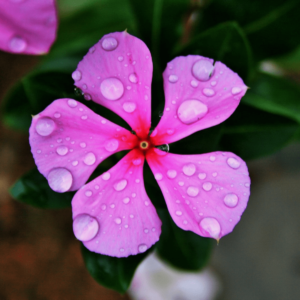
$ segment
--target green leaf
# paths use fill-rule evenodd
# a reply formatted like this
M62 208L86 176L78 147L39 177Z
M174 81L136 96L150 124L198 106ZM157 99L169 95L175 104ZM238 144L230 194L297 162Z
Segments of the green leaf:
M71 201L75 193L76 192L58 193L54 192L49 186L47 181L45 177L35 168L21 177L10 189L10 193L13 198L23 203L31 205L40 208L51 209L55 209L69 207L71 206Z
M161 259L172 265L173 267L185 270L192 271L200 270L202 268L208 263L213 246L217 242L212 239L204 238L195 234L195 233L189 231L185 231L179 228L172 220L167 210L160 209L158 212L163 224L162 227L162 233L156 247L157 252Z
M82 245L81 249L84 261L87 268L92 277L100 284L106 287L114 290L120 293L125 293L129 286L133 277L135 271L138 266L151 250L149 250L144 253L123 258L112 257L95 253L90 251Z
M220 142L221 150L233 152L238 155L243 159L252 159L271 154L281 149L296 138L300 128L298 123L294 121L284 117L272 114L259 110L247 105L240 104L235 113L224 123L223 134Z
M260 74L251 84L251 88L246 94L242 100L245 103L259 109L272 113L284 116L292 119L300 123L300 90L299 86L285 79L266 74Z
M212 58L216 61L220 61L236 72L246 81L251 70L252 58L251 52L248 41L244 34L242 29L234 22L227 22L229 23L224 23L210 29L198 35L189 42L188 44L181 48L177 48L176 56L183 55L196 54Z

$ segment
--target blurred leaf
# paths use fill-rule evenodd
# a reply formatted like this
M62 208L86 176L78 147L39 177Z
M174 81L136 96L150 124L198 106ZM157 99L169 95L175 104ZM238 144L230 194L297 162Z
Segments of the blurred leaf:
M216 242L215 240L201 237L190 231L185 231L179 228L172 220L167 210L160 209L158 212L163 224L162 227L162 233L156 247L157 252L161 259L162 259L173 266L180 269L191 271L195 271L204 267L208 262L213 246Z
M122 258L112 257L95 253L90 251L82 245L81 249L84 261L87 268L92 277L100 284L106 287L114 290L120 293L125 293L128 288L133 277L135 271L137 267L148 254L151 250L145 252L137 255L133 255L126 258Z
M285 79L266 74L260 74L251 84L251 89L247 92L242 101L247 104L262 110L272 113L288 117L296 121L300 122L300 90L299 86Z
M196 54L212 58L216 61L220 61L236 72L246 81L249 75L252 62L251 52L248 41L244 34L242 29L234 22L229 22L227 23L223 23L204 32L194 38L186 45L176 51L176 56L183 55Z
M271 154L282 148L295 139L300 129L299 124L287 118L262 111L247 105L240 104L236 111L224 124L223 134L220 142L221 150L233 152L245 160L252 159Z
M13 198L21 202L40 208L51 209L55 209L69 207L71 206L71 201L75 193L76 192L58 193L54 192L49 186L47 181L45 177L35 168L21 177L10 189L10 193Z

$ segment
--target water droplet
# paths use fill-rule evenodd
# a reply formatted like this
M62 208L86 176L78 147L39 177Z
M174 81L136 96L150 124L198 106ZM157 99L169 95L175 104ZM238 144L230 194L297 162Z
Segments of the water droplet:
M39 154L42 152L39 148L37 151L38 155Z
M191 86L195 88L198 87L199 83L195 80L192 80L190 84L191 84Z
M85 194L87 197L91 197L93 193L91 192L93 191L89 190L85 192Z
M73 108L77 106L77 101L73 100L74 99L69 99L68 101L68 105L72 108Z
M80 147L83 148L87 147L86 146L86 143L82 142L81 144L80 142Z
M93 46L89 49L89 53L91 53L91 54L95 52L96 48L97 47Z
M113 37L109 37L104 39L103 38L102 45L101 43L103 49L107 51L111 51L117 48L118 44L117 40Z
M57 112L54 114L54 117L58 119L59 118L61 117L61 114Z
M242 89L239 87L233 87L231 91L233 95L235 95L240 93Z
M212 63L208 60L207 60L202 59L195 62L192 68L192 72L195 77L199 80L202 81L206 81L210 79L212 72L213 74L214 67Z
M136 193L132 193L132 197L135 198L136 197Z
M174 179L177 175L177 171L175 170L169 170L167 171L167 175L170 179Z
M216 177L217 176L217 172L215 172L211 174L213 175L211 176Z
M240 162L236 159L232 157L227 159L227 163L231 168L236 169L240 167Z
M84 99L88 101L92 99L91 95L87 93L84 94Z
M156 173L155 175L155 179L159 181L163 178L163 175L160 173Z
M77 70L72 73L72 77L74 81L78 81L81 80L82 76L81 72L78 70Z
M123 104L123 108L125 112L130 113L134 112L136 108L136 104L133 102L124 102Z
M122 223L122 222L121 218L117 218L114 220L117 225L118 223L118 225Z
M124 57L123 59L123 56L119 56L118 58L118 62L119 60L120 62L123 61Z
M115 208L115 204L111 204L110 206L113 210Z
M104 174L103 172L102 179L106 181L110 179L111 176L109 172L105 172Z
M214 156L210 156L210 161L212 161L212 162L216 160L216 157Z
M73 182L73 178L71 172L64 168L55 168L50 171L47 177L48 183L52 190L56 192L62 193L68 191L71 187Z
M68 152L68 147L62 145L62 146L57 147L56 151L58 155L59 154L61 156L63 156L67 154Z
M15 53L19 53L23 52L26 48L27 47L27 43L23 38L16 36L10 40L9 45L10 50Z
M111 139L111 140L106 141L105 145L105 149L110 152L113 152L117 150L119 146L119 141L115 139Z
M194 175L194 174L196 171L196 166L194 164L190 163L185 165L184 165L182 169L183 173L188 176L190 176Z
M178 216L182 216L182 212L181 211L177 211L174 213Z
M126 204L128 204L130 202L130 198L128 197L127 197L123 199L123 203Z
M114 188L116 191L120 191L124 190L127 185L127 180L125 179L123 179L118 182L114 184Z
M55 123L52 119L47 117L43 117L38 120L35 127L38 134L42 136L48 136L54 131L55 127Z
M90 152L88 153L87 153L84 159L84 163L87 165L93 165L95 163L96 159L95 155L93 154L95 153Z
M101 204L101 209L104 210L106 210L106 205L104 203L102 206Z
M138 183L140 182L140 179L136 179L135 182Z
M122 83L119 79L115 78L111 77L113 78L108 78L102 81L100 86L100 90L102 94L106 99L114 101L115 100L117 100L121 98L124 92L124 87Z
M183 181L179 181L181 182L178 182L179 186L184 186L184 182Z
M231 208L235 207L238 203L238 199L239 200L237 195L232 193L229 194L228 194L224 197L224 201L225 205Z
M88 88L86 84L83 84L83 87L82 85L83 89L87 89Z
M168 135L172 135L174 133L174 129L168 129L167 132Z
M137 83L138 82L138 78L136 74L137 73L133 73L129 75L129 81L132 83Z
M132 160L132 163L137 166L138 165L140 165L142 161L139 157L138 159L136 159Z
M130 217L132 220L134 217L134 215L131 214Z
M207 174L206 176L206 173L199 173L198 176L198 178L202 180L206 178Z
M102 124L106 124L106 120L102 120L101 122Z
M199 225L201 226L199 227L205 231L205 233L208 233L210 237L212 237L219 240L221 229L219 222L214 218L208 217L203 219L202 219Z
M88 241L94 238L97 234L99 229L99 225L97 219L87 214L82 214L76 216L73 222L73 228L74 234L78 240L83 241Z
M205 184L204 182L202 186L205 191L210 191L212 188L212 183L210 182L205 182Z
M192 197L196 197L199 193L199 188L193 186L189 186L191 187L188 187L187 192L188 195Z
M205 96L210 97L214 95L215 94L214 90L208 88L204 88L203 91L202 91Z
M191 124L197 121L205 116L208 110L207 106L200 101L198 100L189 100L182 102L178 109L177 113L178 117L182 123L187 124Z
M211 84L211 86L214 86L218 83L216 81L212 81Z
M77 166L78 165L78 161L73 161L72 164L73 166Z
M138 249L139 253L143 253L143 252L147 251L148 247L144 244L140 244L138 247Z
M144 229L144 233L146 233L146 234L150 231L147 229L148 228Z
M178 76L176 75L170 75L169 78L169 82L172 83L176 83L178 80Z

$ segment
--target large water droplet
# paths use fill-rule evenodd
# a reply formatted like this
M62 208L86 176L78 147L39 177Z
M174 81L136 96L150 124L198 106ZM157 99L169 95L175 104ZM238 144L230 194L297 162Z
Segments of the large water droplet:
M237 159L230 157L232 158L228 158L227 160L227 163L231 168L236 169L240 167L240 163Z
M27 43L23 38L19 37L15 36L17 37L14 37L10 40L9 45L10 50L15 53L19 53L23 52L26 48L27 47Z
M194 174L196 171L196 166L194 164L190 163L185 165L184 165L182 169L184 174L188 176L190 176L194 175Z
M177 175L177 171L175 170L169 170L167 171L167 175L170 179L174 179Z
M137 83L138 82L138 78L136 74L137 73L133 73L129 75L129 81L132 83Z
M202 186L205 191L210 191L212 188L212 183L210 182L205 182L205 184L204 182Z
M102 81L100 86L100 90L102 94L106 99L114 101L115 100L117 100L121 98L124 92L124 87L122 83L119 79L115 78L111 77L113 78L108 78Z
M170 75L169 78L169 82L172 83L176 83L178 80L178 76L176 75Z
M212 237L219 240L221 229L219 222L214 218L208 217L203 219L202 219L199 225L201 226L199 227L205 231L205 233L208 233L210 237Z
M113 37L109 37L104 39L103 38L102 45L101 43L103 49L107 51L111 51L117 48L118 44L117 40Z
M73 230L75 235L78 240L83 241L88 241L94 238L98 232L99 228L99 225L97 219L87 214L83 214L76 216L73 222Z
M138 247L138 249L139 253L143 253L143 252L147 251L148 248L147 245L143 244L140 244Z
M118 182L114 184L114 188L116 191L120 191L124 190L127 185L127 180L125 179L123 179Z
M63 156L67 154L68 152L68 147L63 145L58 147L57 148L56 150L57 154L60 154L58 155Z
M47 117L43 117L38 120L35 127L38 134L42 136L48 136L54 131L55 127L55 123L51 118Z
M68 101L68 105L72 108L73 108L77 106L77 101L73 100L74 99L69 99Z
M225 196L223 200L224 200L225 205L231 208L235 207L238 203L238 199L239 200L237 195L232 193L230 193Z
M182 123L187 124L191 124L197 121L205 116L208 110L207 106L205 104L198 100L185 100L179 107L177 113L178 117Z
M52 190L56 192L62 193L67 191L71 188L73 180L73 178L71 172L64 168L55 168L50 171L47 177L48 183Z
M82 76L81 72L78 70L77 70L73 72L72 75L73 80L77 81L81 80Z
M115 139L111 139L111 140L106 141L105 145L105 149L110 152L113 152L118 149L119 145L119 141Z
M84 159L84 163L87 165L93 165L95 163L96 159L95 155L93 154L95 153L90 152L88 153L87 153Z
M199 193L199 189L198 187L190 186L189 188L188 186L187 193L188 195L192 197L196 197Z
M195 62L192 68L192 72L195 77L199 80L202 81L208 81L214 69L214 67L212 63L210 61L202 59L196 62Z
M125 112L130 113L134 112L136 108L136 104L133 102L124 102L123 104L123 108Z

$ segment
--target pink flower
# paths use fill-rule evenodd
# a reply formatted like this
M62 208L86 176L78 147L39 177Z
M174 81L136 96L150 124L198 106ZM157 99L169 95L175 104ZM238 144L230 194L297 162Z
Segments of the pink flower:
M72 201L74 234L89 250L110 256L125 257L145 251L158 241L161 231L161 222L145 190L143 178L143 165L146 158L161 189L174 222L184 230L190 230L201 236L218 239L232 231L246 207L249 196L250 180L245 162L231 152L216 152L198 155L176 155L159 150L155 146L174 142L195 132L221 123L233 113L247 89L241 78L219 61L214 64L212 59L194 55L176 58L169 63L163 74L165 95L165 106L163 115L156 129L149 135L151 120L151 97L152 61L150 51L142 41L126 32L116 32L104 36L88 53L79 64L72 76L75 81L75 85L85 93L85 99L94 101L110 109L122 117L135 131L136 135L96 114L82 104L72 99L60 99L55 101L42 112L34 117L30 130L30 142L34 158L39 170L48 180L50 187L57 192L73 191L79 189ZM132 150L112 168L94 180L84 185L98 164L112 154L125 149Z
M57 22L56 9L54 0L5 0L0 2L0 49L7 52L27 54L44 54L48 52L56 37Z

